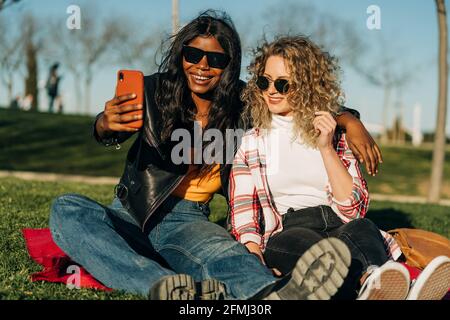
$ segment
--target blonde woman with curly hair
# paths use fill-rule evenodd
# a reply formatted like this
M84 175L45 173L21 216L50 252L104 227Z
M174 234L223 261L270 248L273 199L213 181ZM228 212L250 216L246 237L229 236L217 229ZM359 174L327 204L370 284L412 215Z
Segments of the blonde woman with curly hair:
M304 36L279 37L272 43L263 45L255 51L255 58L249 69L251 78L243 94L243 99L254 128L245 134L233 164L229 185L232 232L236 239L242 243L265 264L276 272L286 274L294 270L293 275L302 286L306 299L352 298L367 299L405 299L409 289L409 273L401 263L394 262L401 254L397 245L389 235L379 230L374 223L364 217L368 208L369 196L366 182L363 177L358 163L348 145L344 133L337 130L335 118L343 99L338 75L339 69L334 59Z

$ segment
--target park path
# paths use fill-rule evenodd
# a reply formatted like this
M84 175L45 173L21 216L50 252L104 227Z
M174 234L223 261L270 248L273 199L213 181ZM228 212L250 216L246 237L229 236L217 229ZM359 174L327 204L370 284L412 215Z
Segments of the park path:
M95 185L112 185L117 183L119 179L118 177L100 177L77 175L58 174L50 173L44 173L20 171L0 171L0 178L5 177L13 177L25 180L46 181L57 181L78 182ZM371 193L370 196L372 200L379 201L387 201L405 203L415 203L423 204L427 203L426 197L401 195L393 195L377 194ZM438 203L443 206L450 206L450 199L443 199Z

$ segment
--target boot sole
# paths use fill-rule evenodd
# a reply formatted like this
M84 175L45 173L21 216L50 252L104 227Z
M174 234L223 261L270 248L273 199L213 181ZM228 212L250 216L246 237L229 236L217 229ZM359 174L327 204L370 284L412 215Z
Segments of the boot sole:
M344 280L348 273L348 268L351 262L351 255L350 251L344 242L336 238L328 238L320 241L307 250L298 261L292 273L292 277L287 285L277 292L278 298L284 300L327 300L331 298L343 284Z
M225 288L223 284L219 281L215 279L206 279L201 282L201 291L200 300L224 300L225 298Z
M177 275L166 276L159 280L152 288L149 295L150 300L195 300L196 289L194 280L191 276L184 274L175 274Z
M197 288L195 281L190 275L182 274L173 275L164 277L151 289L149 296L149 300L221 300L225 298L225 288L223 284L217 280L213 279L207 279L202 281Z

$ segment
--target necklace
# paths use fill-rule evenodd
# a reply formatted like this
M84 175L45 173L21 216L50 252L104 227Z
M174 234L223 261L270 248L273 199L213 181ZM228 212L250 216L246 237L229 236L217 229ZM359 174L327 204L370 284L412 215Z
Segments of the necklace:
M196 113L196 117L203 118L203 117L207 117L209 114L209 112L205 112L207 113Z
M210 110L209 110L205 112L197 112L199 111L195 112L194 110L191 111L190 109L189 113L195 118L204 118L208 116Z
M199 112L197 108L197 112L195 113L195 117L202 118L207 117L209 115L209 111L210 111L208 107L208 110L205 112Z

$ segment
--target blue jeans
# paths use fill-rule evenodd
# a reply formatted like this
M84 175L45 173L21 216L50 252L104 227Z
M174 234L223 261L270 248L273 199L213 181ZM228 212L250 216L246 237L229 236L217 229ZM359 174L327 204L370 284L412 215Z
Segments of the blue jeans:
M257 257L249 253L243 245L235 241L225 229L208 220L209 209L207 205L189 201L170 196L152 217L144 233L116 198L110 207L106 207L84 196L73 194L68 194L57 198L52 205L50 220L50 228L54 240L63 251L105 285L109 287L147 296L150 289L161 277L178 273L190 274L197 281L213 278L225 283L228 299L249 299L277 281L269 269L262 265Z

